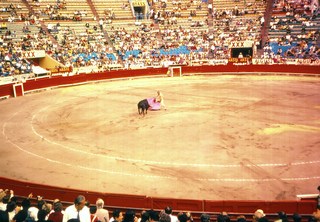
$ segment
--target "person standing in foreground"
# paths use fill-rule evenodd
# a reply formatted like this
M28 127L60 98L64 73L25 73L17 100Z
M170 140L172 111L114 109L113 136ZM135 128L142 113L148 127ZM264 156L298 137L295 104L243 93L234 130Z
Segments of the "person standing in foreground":
M160 103L161 104L161 108L164 108L166 111L166 106L165 106L163 94L159 91L157 91L157 96L155 97L155 101Z
M104 222L109 222L109 213L107 209L104 209L104 201L100 198L98 198L96 202L97 210L95 214L97 217L99 221Z
M84 196L83 195L79 195L74 201L74 204L66 208L66 209L63 216L63 222L67 222L70 219L77 219L81 222L90 222L90 212L88 207L86 205L85 207L86 201L86 200Z

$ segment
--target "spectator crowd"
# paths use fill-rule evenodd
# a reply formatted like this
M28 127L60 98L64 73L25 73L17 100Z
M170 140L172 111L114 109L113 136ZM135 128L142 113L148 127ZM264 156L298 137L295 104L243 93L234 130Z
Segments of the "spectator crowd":
M138 213L134 210L130 209L126 209L122 210L118 209L114 209L111 215L105 206L103 199L99 198L96 200L95 204L91 204L83 195L78 195L74 200L73 204L65 207L63 203L58 199L48 202L41 196L34 198L32 193L25 198L20 198L21 202L17 198L12 190L4 189L6 190L0 189L0 221L3 222L85 222L193 222L192 212L180 212L174 213L172 207L168 206L159 212L151 209L149 210L143 210ZM247 222L247 220L255 222L271 222L262 209L258 209L252 214L252 218L248 219L243 215L239 214L235 220L238 222ZM208 222L212 221L221 222L231 222L231 216L229 216L227 212L222 212L214 217L207 213L203 213L200 217L200 222ZM316 222L320 221L320 207L318 202L317 211L308 217L308 222ZM287 214L281 211L277 212L278 218L275 219L275 222L288 222L289 220ZM302 217L297 213L292 215L293 222L301 222ZM320 193L320 185L318 189Z
M310 59L317 62L320 57L319 34L320 17L318 7L318 0L275 1L270 23L266 24L270 34L263 45L261 32L265 24L265 1L246 2L243 6L237 1L231 3L228 7L222 8L217 3L197 0L157 1L149 1L150 10L145 13L146 19L138 18L134 29L130 29L129 26L115 26L111 24L104 24L105 19L100 19L97 24L90 27L89 22L83 22L83 33L78 33L70 26L63 26L58 22L62 20L60 11L67 7L68 1L58 1L54 4L48 4L46 8L41 10L36 7L37 1L32 4L34 13L17 13L21 6L12 3L3 9L10 12L7 22L17 24L14 30L9 29L3 30L0 39L0 76L7 76L31 73L33 64L29 59L21 56L23 51L44 50L46 54L54 58L60 66L65 66L74 68L92 66L105 70L112 65L118 64L126 68L160 67L172 65L186 65L201 64L210 60L225 59L230 58L230 45L237 41L252 41L253 58L271 59L276 63L284 62L288 59ZM82 15L88 13L80 10L74 12L74 20L81 23ZM115 19L117 15L110 9L105 9L106 21L110 18ZM274 35L270 33L284 31L284 35ZM205 16L199 16L203 10L207 11ZM43 16L48 17L47 24L43 21ZM259 54L258 49L262 49Z

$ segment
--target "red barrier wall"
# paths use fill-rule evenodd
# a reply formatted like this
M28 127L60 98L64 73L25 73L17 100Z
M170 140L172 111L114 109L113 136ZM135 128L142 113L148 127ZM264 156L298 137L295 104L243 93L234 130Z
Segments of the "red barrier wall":
M231 212L252 213L258 209L262 209L267 213L275 214L280 211L284 211L289 214L297 212L301 214L312 214L316 208L316 199L312 200L277 201L253 201L227 200L223 201L203 200L174 199L164 198L157 198L138 195L115 194L94 192L82 190L78 190L66 188L55 187L27 182L14 180L0 177L0 188L6 188L14 190L17 195L24 196L28 196L29 193L33 193L34 196L39 195L44 196L45 199L51 200L58 198L65 201L72 202L77 195L82 194L92 203L95 203L96 199L99 197L105 200L107 206L114 206L127 208L148 209L163 209L167 206L171 206L176 211L207 212L223 212L221 211Z
M149 68L151 69L128 70L110 71L97 73L87 74L81 74L67 77L57 76L49 78L41 78L34 80L28 80L24 85L24 90L27 92L33 90L50 87L65 85L76 84L83 83L91 81L96 81L119 78L141 77L146 76L152 76L163 75L167 73L167 68ZM186 66L182 67L182 74L188 74L207 73L226 74L230 73L234 74L236 73L240 74L245 73L255 73L257 74L262 73L285 74L299 74L320 75L320 66L285 65L218 65L216 66ZM13 96L12 84L5 85L0 85L0 97L5 96Z

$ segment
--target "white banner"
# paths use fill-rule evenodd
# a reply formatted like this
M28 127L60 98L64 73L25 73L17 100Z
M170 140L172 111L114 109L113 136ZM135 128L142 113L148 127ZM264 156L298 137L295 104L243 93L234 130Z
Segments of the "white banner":
M21 53L23 58L29 59L34 58L44 58L45 56L46 55L44 50L33 50L29 51L22 51Z

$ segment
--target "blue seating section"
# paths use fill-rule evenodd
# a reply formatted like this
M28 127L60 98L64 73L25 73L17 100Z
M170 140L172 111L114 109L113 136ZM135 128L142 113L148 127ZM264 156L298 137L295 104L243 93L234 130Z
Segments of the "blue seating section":
M181 47L171 49L169 50L159 49L161 50L156 50L153 52L151 54L156 57L163 55L171 55L175 56L183 54L185 54L189 55L191 51L197 53L202 52L203 50L202 48L198 50L191 50L186 46L179 46ZM123 57L123 59L127 59L129 56L138 57L138 55L142 52L139 50L129 50L131 51L126 51Z
M279 44L275 42L271 42L273 43L270 43L271 49L272 47L272 52L275 54L277 54L278 49L281 48L282 50L282 52L281 56L284 56L284 53L290 49L290 48L298 46L297 45L297 43L291 43L293 44L286 46L288 45L282 46L284 45L277 45ZM308 44L308 50L309 50L312 44Z
M94 52L93 52L89 54L84 53L80 53L76 55L75 56L73 60L74 63L78 58L82 57L85 62L86 60L86 62L92 59L98 59L98 54ZM112 53L108 53L110 54L106 54L108 58L109 59L113 61L117 60L116 59L115 55Z

